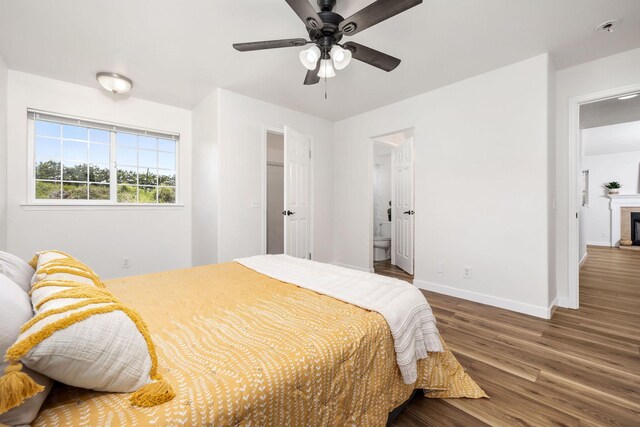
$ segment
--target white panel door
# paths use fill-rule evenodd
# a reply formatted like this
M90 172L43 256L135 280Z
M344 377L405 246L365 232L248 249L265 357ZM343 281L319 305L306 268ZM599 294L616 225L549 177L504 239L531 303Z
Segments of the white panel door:
M410 138L399 145L394 152L394 183L395 183L393 216L395 229L394 236L394 240L395 264L409 274L413 274L414 266L414 171L413 144L413 138Z
M297 132L289 127L285 127L285 209L282 213L285 217L285 254L301 258L310 259L311 254L310 243L310 152L311 138Z

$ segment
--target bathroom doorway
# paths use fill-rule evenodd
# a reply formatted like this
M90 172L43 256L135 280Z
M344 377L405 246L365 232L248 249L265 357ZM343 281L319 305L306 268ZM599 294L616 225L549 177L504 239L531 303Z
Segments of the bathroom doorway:
M414 163L413 147L414 143L413 129L373 138L372 151L372 212L371 241L372 251L371 264L374 271L381 274L400 276L407 280L412 278L414 267Z
M284 205L284 134L268 131L266 138L266 254L280 254L284 253L284 221L282 212Z

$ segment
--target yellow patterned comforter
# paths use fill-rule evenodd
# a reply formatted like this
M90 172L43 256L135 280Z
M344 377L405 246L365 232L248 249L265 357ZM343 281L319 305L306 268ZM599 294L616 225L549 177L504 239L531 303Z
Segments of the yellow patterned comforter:
M409 397L414 387L404 384L397 366L392 339L388 325L381 315L262 275L235 263L222 264L125 278L108 281L106 286L123 302L138 310L147 323L157 348L160 370L176 391L176 399L160 406L145 408L131 406L126 395L95 392L57 385L34 422L34 426L173 425L336 426L380 426L385 424L389 412ZM428 397L484 397L484 393L467 375L448 349L443 353L433 353L419 364L419 379L415 387L430 390Z

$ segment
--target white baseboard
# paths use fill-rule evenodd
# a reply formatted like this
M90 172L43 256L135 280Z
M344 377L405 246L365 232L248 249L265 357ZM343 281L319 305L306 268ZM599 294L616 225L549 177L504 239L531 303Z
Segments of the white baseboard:
M507 299L474 292L435 283L414 279L414 283L418 288L450 296L484 304L509 310L546 319L550 319L553 306L547 307L533 305Z
M557 297L557 306L565 308L571 308L569 305L569 299L565 297Z
M550 303L549 310L550 315L549 313L550 318L552 317L554 312L558 305L558 300L560 299L556 296L552 302Z
M586 261L588 257L588 253L585 253L579 263L579 268L583 267L582 266Z
M611 247L611 245L609 241L605 241L607 242L586 242L586 245L589 246L598 246Z
M333 262L334 265L342 267L356 270L361 271L372 273L374 273L374 269L372 268L363 268L350 265L338 262Z

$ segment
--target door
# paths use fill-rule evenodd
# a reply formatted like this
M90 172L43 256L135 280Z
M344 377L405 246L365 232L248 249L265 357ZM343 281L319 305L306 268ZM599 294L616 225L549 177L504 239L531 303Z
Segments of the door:
M414 208L413 204L414 198L414 169L413 146L413 138L409 138L398 146L394 151L394 183L395 183L393 216L395 231L392 241L394 248L394 252L395 264L409 274L413 274L414 264Z
M311 259L310 240L310 154L311 138L297 132L289 127L285 127L285 178L284 182L285 206L283 213L285 217L285 244L284 253L291 256L307 259Z

